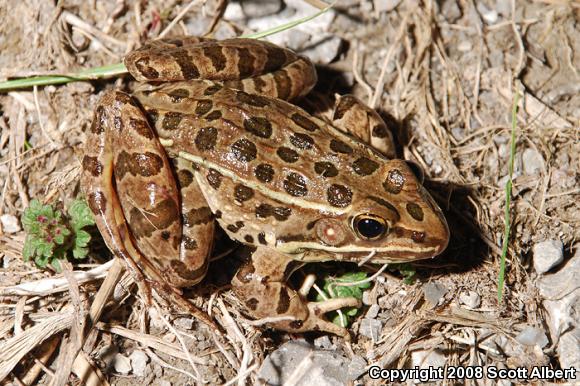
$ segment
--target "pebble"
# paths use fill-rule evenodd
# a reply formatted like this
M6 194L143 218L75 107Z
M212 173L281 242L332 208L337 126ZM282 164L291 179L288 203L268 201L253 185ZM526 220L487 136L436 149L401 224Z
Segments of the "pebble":
M443 284L431 282L424 285L423 288L424 295L426 300L434 306L438 305L439 301L444 297L448 290Z
M428 350L415 351L411 353L411 368L417 367L421 369L434 368L439 368L445 366L446 358L444 354L439 350L426 349ZM428 381L434 381L433 379Z
M4 214L0 216L0 220L2 227L2 231L7 234L18 233L21 229L18 219L16 216L9 214Z
M335 386L347 385L349 382L349 375L347 369L351 361L336 351L318 350L313 346L306 342L302 341L289 341L270 354L264 361L258 372L257 376L260 382L273 386L284 385L291 379L293 380L293 385L300 386L314 385ZM305 366L303 370L295 373L298 366ZM299 375L298 379L294 378Z
M357 379L366 372L367 363L362 356L356 355L352 359L348 366L348 378L352 381Z
M401 0L374 0L373 3L375 11L379 12L387 12L391 11L397 7L401 2Z
M302 51L301 54L306 56L315 63L322 64L327 64L333 61L338 55L340 49L342 45L342 41L341 37L328 35L326 37L318 38L318 42L310 42L308 49Z
M541 154L536 149L528 148L523 151L522 160L524 173L528 175L533 175L541 173L544 167L544 159Z
M471 309L475 309L479 307L481 303L481 300L480 295L473 291L465 291L467 292L462 292L459 297L459 299L460 303L466 306Z
M145 373L149 359L145 352L140 350L136 350L130 355L131 365L133 370L133 374L140 377L145 375Z
M180 328L189 330L193 329L194 323L193 318L188 318L182 317L174 320L174 323L176 327L180 327Z
M537 345L541 348L545 347L548 343L548 339L544 331L538 328L531 326L527 326L516 336L516 340L520 343L527 346L533 346Z
M315 339L313 342L315 347L326 349L330 349L334 346L333 345L330 339L327 335L325 335Z
M376 319L363 318L360 323L359 329L359 333L364 336L370 338L374 341L378 341L383 325L381 321Z
M282 0L270 0L266 1L260 0L245 0L240 2L241 6L245 16L249 18L257 18L275 14L282 8Z
M533 263L535 271L539 274L544 274L554 267L560 264L563 260L563 243L559 240L547 240L535 244L532 249L533 253Z
M132 370L131 363L130 359L126 356L121 354L116 354L114 357L112 365L113 365L114 370L118 373L123 374L127 374Z
M560 337L556 351L558 355L561 368L565 369L574 367L576 370L576 375L573 379L578 380L580 379L580 328L574 330L566 333ZM572 381L571 378L567 380Z
M380 311L380 308L378 304L372 304L367 311L365 317L371 319L375 319Z
M482 16L485 22L489 25L495 24L497 21L499 16L497 11L494 9L489 9L484 3L480 2L478 2L476 7Z
M463 40L457 47L458 51L463 52L467 52L471 51L473 47L471 42L467 40Z

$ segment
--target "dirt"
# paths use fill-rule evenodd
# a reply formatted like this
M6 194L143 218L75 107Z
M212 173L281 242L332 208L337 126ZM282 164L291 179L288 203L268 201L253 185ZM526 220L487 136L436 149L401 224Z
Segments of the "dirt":
M560 239L564 246L564 267L578 249L580 234L580 60L579 3L572 1L520 1L513 9L510 1L400 1L338 0L332 22L323 27L328 37L341 38L336 52L319 53L320 85L304 106L331 106L334 93L352 93L377 109L394 132L400 157L416 162L425 171L425 185L444 210L452 235L449 246L441 257L416 264L416 281L406 285L398 271L384 272L367 295L382 308L376 317L384 325L377 341L359 334L360 319L354 322L352 352L336 337L329 338L342 354L362 356L370 364L377 362L384 367L410 367L414 352L435 350L453 365L529 366L540 364L560 368L556 338L550 333L533 266L532 246L544 240ZM194 382L189 374L217 385L239 377L239 384L256 384L258 369L264 358L286 340L297 337L249 324L243 309L226 285L240 262L232 255L215 262L203 284L185 293L198 306L211 311L228 335L217 344L212 333L195 321L178 324L173 313L170 320L183 335L184 346L159 316L163 314L146 306L134 285L129 293L117 288L115 301L107 305L97 328L89 336L83 348L95 374L98 368L112 384L161 384L162 379L176 385ZM0 80L49 73L65 74L120 62L126 53L160 34L189 2L173 1L79 1L51 2L28 0L0 5ZM79 194L79 177L84 131L90 124L94 107L103 90L114 88L130 89L132 81L128 75L113 78L0 92L0 214L20 217L31 199L68 203ZM216 19L215 36L226 37L252 32L247 25L262 17L257 12L269 12L282 23L297 18L291 11L300 1L266 7L230 2L224 16L220 16L218 1L208 1L204 8L194 5L171 30L168 36L207 33ZM38 296L1 294L0 345L79 300L86 311L100 283L82 284L77 295L67 290ZM0 224L1 288L56 276L21 260L24 231L10 232ZM516 89L520 94L510 212L511 224L503 301L497 300L512 124L512 108ZM47 385L59 372L68 342L61 339L47 370L32 378L33 357L27 354L1 384L27 379ZM136 349L144 350L150 359L142 376L116 373L109 350L128 356ZM542 329L550 341L545 347L508 347L502 343L515 337L526 325ZM446 292L436 305L425 301L424 289L429 281L444 285ZM462 309L458 294L473 291L482 299L475 309ZM91 252L91 264L101 264L112 256L101 246ZM333 264L316 269L339 273L353 267ZM182 346L204 363L191 367ZM301 48L315 51L324 44L304 43ZM72 384L80 383L76 375L64 376ZM65 337L75 333L65 329L56 336ZM357 381L374 384L367 375ZM365 270L373 274L379 267L367 266ZM310 342L318 335L306 334Z

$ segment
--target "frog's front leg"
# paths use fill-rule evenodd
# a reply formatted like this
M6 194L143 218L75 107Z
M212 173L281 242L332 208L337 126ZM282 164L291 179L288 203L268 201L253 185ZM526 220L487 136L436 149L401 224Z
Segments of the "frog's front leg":
M325 313L345 307L361 307L361 301L355 298L336 298L321 302L309 302L305 297L303 289L296 291L287 285L285 274L289 263L294 260L290 257L268 248L258 248L253 254L251 260L241 267L237 273L232 283L236 295L245 305L251 315L258 319L274 318L282 319L268 323L271 327L281 330L292 332L325 331L341 336L346 340L350 340L350 336L347 330L328 321L324 317Z

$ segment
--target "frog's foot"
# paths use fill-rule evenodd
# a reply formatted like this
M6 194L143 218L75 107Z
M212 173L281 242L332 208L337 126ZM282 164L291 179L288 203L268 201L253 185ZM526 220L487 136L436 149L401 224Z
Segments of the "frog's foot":
M354 307L358 308L362 305L360 300L352 297L347 298L335 298L319 302L308 302L307 305L309 312L309 317L305 320L303 325L304 331L324 331L332 333L342 337L346 340L350 342L350 335L346 329L324 319L323 315L329 312L338 310L345 307Z

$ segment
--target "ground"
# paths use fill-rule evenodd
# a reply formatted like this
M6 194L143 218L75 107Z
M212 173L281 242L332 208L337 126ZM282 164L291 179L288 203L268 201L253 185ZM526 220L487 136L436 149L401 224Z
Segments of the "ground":
M425 185L444 211L451 230L450 245L441 257L414 265L416 280L408 285L397 270L379 272L363 299L366 306L351 327L353 343L317 335L293 336L250 324L227 285L237 263L233 256L222 257L201 285L185 293L198 307L209 310L228 338L216 338L209 329L184 315L173 314L166 322L167 304L156 300L148 307L126 274L110 300L94 298L107 271L112 278L115 265L102 266L104 274L84 281L80 276L43 271L22 260L23 233L19 219L32 198L67 204L79 194L79 178L85 129L89 126L96 101L105 89L133 87L130 76L0 92L0 257L3 263L0 273L0 352L0 382L79 384L78 374L89 374L119 385L136 383L181 384L194 382L256 384L263 359L288 339L305 339L363 366L377 364L385 368L407 368L417 365L482 365L513 368L546 365L557 370L578 363L578 242L580 235L580 63L579 2L571 1L444 0L436 2L413 0L338 0L330 12L270 39L311 57L319 72L320 84L305 103L324 117L336 93L353 93L380 112L394 132L400 157L416 162L425 172ZM126 53L157 36L204 35L225 38L263 30L316 12L321 0L221 1L76 1L52 2L25 0L16 3L0 2L0 80L46 74L65 74L120 62ZM502 301L497 296L503 237L512 130L512 106L518 92L520 105L515 120L515 151L505 283ZM76 352L82 316L97 304L104 307L95 328L85 338L81 355ZM74 270L85 270L103 265L111 256L97 240L91 251L90 264L75 264ZM337 273L354 269L342 264L319 265L315 271ZM355 383L380 384L361 371ZM60 288L39 287L39 279L54 279ZM372 275L381 267L369 265L363 268ZM15 291L15 285L28 283L32 287ZM34 358L42 359L49 368L35 364Z

